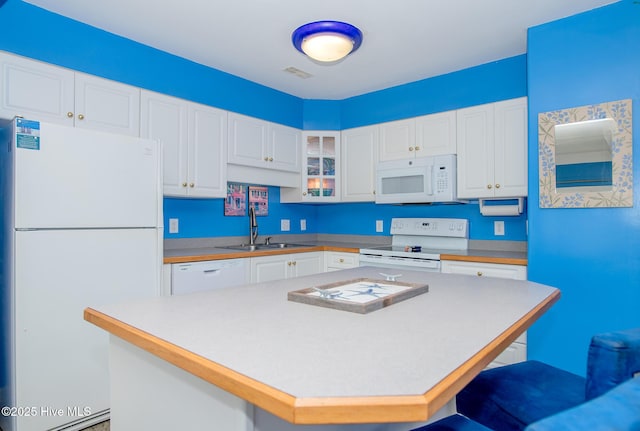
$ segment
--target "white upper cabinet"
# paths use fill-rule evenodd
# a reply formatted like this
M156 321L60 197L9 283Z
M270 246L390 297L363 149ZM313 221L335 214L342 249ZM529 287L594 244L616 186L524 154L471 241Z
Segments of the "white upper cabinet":
M141 136L157 140L163 145L164 173L163 179L164 187L164 194L168 196L207 198L226 196L226 157L227 115L226 111L153 92L143 90L141 100Z
M407 119L379 124L380 132L379 157L381 161L393 160L456 153L456 111L449 111Z
M228 131L229 135L228 148L228 162L243 165L266 168L268 163L267 148L267 123L263 121L250 117L233 113L229 113L228 118Z
M75 126L85 128L105 131L133 136L138 136L140 129L140 92L139 88L81 73L75 73Z
M301 132L297 129L234 113L229 113L228 126L229 133L228 148L228 163L277 170L296 172L300 172L300 140Z
M457 138L458 198L498 198L527 196L527 98L515 99L457 110Z
M415 117L410 119L388 122L379 125L379 148L381 161L392 160L416 157L416 130Z
M74 120L74 72L62 68L0 52L2 96L0 108L0 118L11 118L19 116L31 119L73 126Z
M227 112L222 110L199 104L189 103L188 122L189 137L188 142L188 166L187 170L189 183L187 195L193 197L226 197L227 191Z
M267 149L266 153L270 167L270 169L275 169L285 171L300 172L300 168L301 158L300 154L301 146L301 130L290 127L273 123L268 123L268 132Z
M342 186L341 201L375 201L375 191L376 165L378 161L378 149L379 129L378 125L343 130L341 134L341 182Z
M456 111L449 111L440 113L427 115L416 118L416 141L415 152L416 156L429 156L451 154L456 154L457 150L456 129Z
M334 202L340 199L340 132L334 131L304 131L303 136L303 160L302 183L302 201L321 202Z
M527 97L513 100L509 100L495 103L495 179L496 187L500 184L500 188L493 189L496 197L513 197L528 196L528 130Z
M135 136L139 135L140 93L138 88L25 58L0 52L0 80L2 87L2 99L0 103L0 117L7 118L18 116L48 122Z

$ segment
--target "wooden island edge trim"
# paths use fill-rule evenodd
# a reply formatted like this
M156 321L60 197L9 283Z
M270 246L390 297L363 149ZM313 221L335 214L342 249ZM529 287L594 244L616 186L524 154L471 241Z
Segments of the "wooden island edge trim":
M438 383L429 391L425 395L426 402L429 407L429 416L431 416L448 402L501 353L556 303L560 298L561 294L560 290L556 289L540 303L470 359Z

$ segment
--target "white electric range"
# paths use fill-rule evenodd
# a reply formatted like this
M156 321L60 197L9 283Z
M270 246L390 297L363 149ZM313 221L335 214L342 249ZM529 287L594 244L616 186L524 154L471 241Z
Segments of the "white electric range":
M360 249L360 266L375 266L387 268L406 269L434 272L440 272L440 256L441 252L466 250L468 246L468 220L464 219L436 218L393 218L391 224L392 245Z

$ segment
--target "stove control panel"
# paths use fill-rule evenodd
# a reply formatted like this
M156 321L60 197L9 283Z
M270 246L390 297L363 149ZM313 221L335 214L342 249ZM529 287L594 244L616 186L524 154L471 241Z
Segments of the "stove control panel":
M393 218L391 224L390 233L393 235L406 235L429 236L451 237L458 238L468 238L468 219L434 218Z

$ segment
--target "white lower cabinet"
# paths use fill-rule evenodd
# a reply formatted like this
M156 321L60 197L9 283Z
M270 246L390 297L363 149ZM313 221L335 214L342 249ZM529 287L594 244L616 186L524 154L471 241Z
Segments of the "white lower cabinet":
M279 255L255 257L251 258L251 283L258 283L291 278L296 277L315 274L323 272L324 267L323 258L323 252L310 252L306 253L298 253Z
M441 263L441 273L449 273L471 275L482 276L520 280L527 280L527 267L520 265L481 263L474 262L452 261L443 260Z
M523 280L527 280L527 267L519 265L466 262L441 260L441 272L445 273L471 275L489 277ZM487 368L491 368L524 361L527 359L527 340L525 332L513 343L504 350L494 361L489 364Z
M342 252L326 251L324 254L324 271L326 272L359 267L359 254L357 253Z

